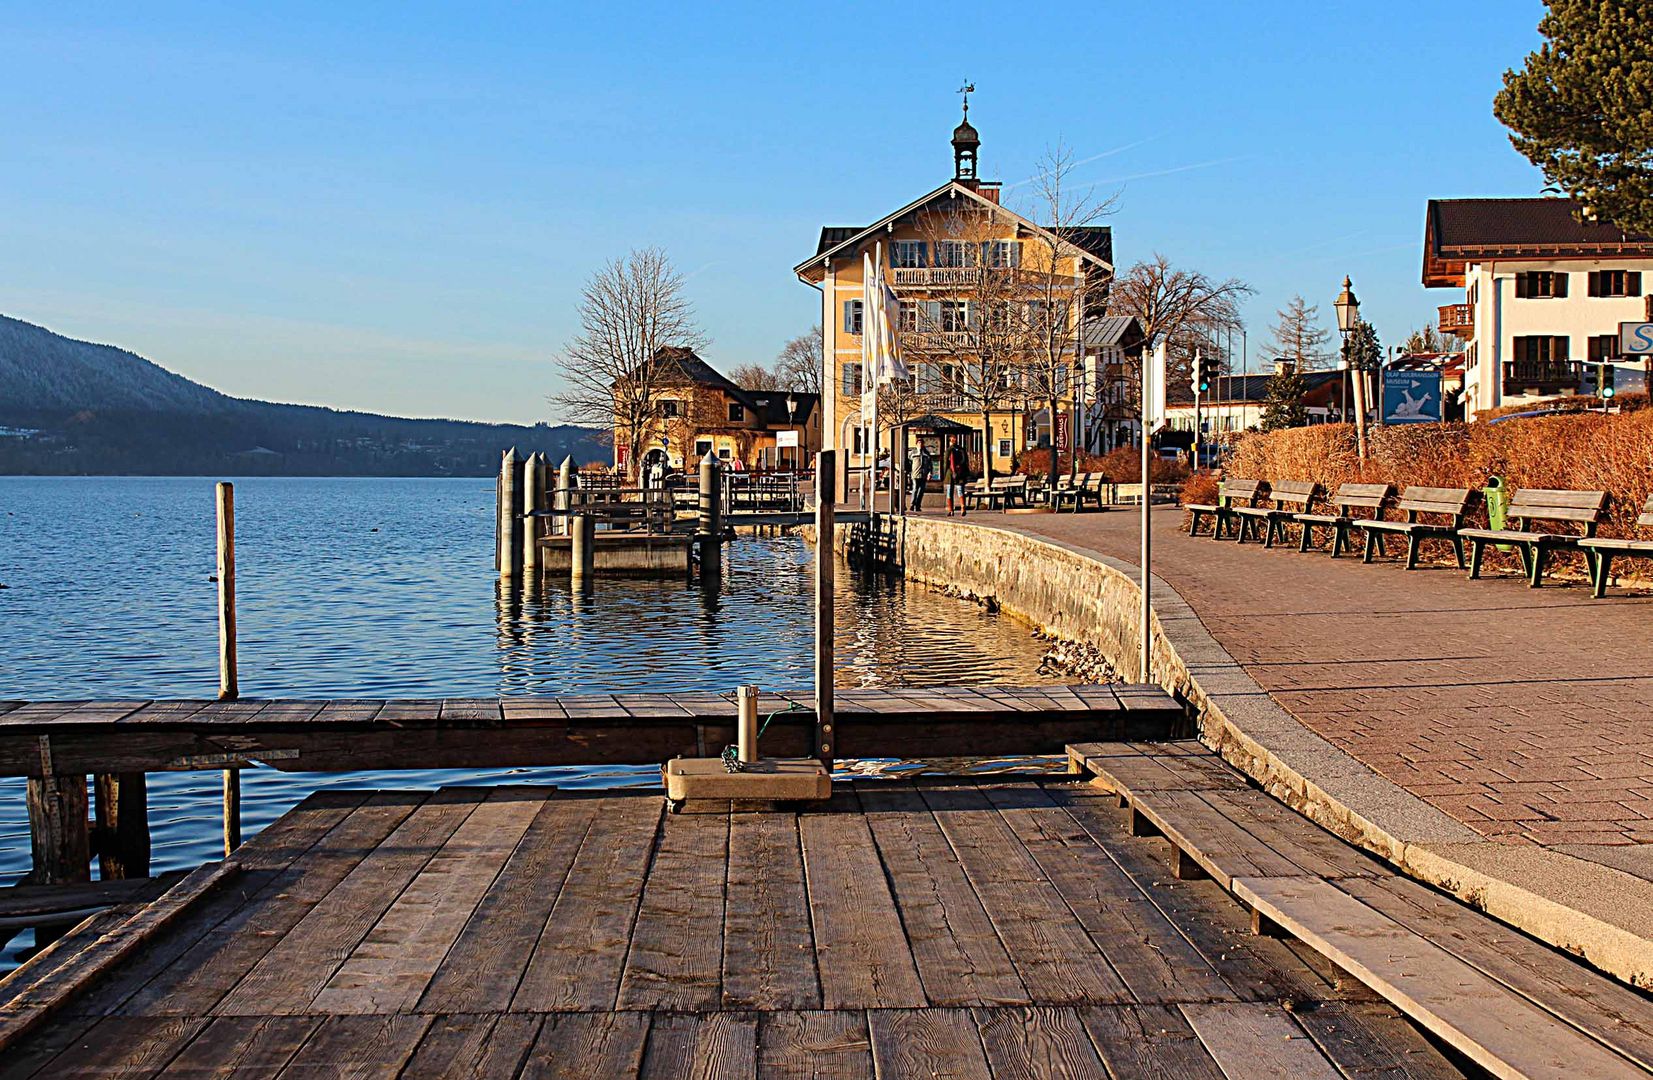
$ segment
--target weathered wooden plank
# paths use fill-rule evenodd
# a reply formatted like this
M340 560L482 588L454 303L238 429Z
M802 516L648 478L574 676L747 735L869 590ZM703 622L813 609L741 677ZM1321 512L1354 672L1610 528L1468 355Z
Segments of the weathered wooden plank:
M317 725L334 724L364 725L374 723L386 704L383 700L367 699L338 699L328 701L312 721ZM493 706L497 711L497 703Z
M1247 916L1214 881L1175 882L1169 876L1158 840L1124 836L1126 814L1107 799L1076 789L1053 785L1046 789L1051 798L1069 812L1107 851L1110 857L1170 920L1229 985L1235 997L1246 1001L1322 1000L1331 988L1307 969L1280 941L1251 935Z
M493 724L502 722L503 717L499 701L484 699L445 699L442 704L440 718L443 723L461 722L467 724L485 723Z
M1200 792L1165 790L1131 796L1131 811L1150 820L1172 845L1190 857L1208 874L1226 888L1234 877L1301 876L1304 870L1280 852L1273 849L1202 798Z
M1199 796L1217 811L1254 836L1263 844L1288 859L1306 874L1334 879L1353 876L1368 877L1393 877L1394 872L1371 856L1321 828L1260 791L1246 789L1232 792L1204 791Z
M474 789L445 789L434 794L410 814L385 842L375 847L268 952L216 1006L215 1013L231 1015L305 1013L342 963L430 858L474 810L485 793Z
M1223 1080L1224 1075L1178 1009L1167 1005L1081 1007L1076 1011L1113 1078L1120 1080ZM1263 1074L1242 1072L1235 1076L1252 1076Z
M378 919L314 999L313 1008L330 1014L391 1013L411 1011L543 802L545 792L515 787L486 788L486 797L436 851Z
M346 1076L354 1080L394 1080L407 1063L428 1026L431 1017L410 1015L340 1016L326 1018L278 1075L281 1080L309 1080L323 1076Z
M984 786L984 791L1086 931L1098 945L1135 1000L1145 1002L1216 1000L1232 996L1228 986L1145 893L1134 884L1083 827L1040 788L1024 785Z
M148 902L158 896L183 876L183 871L174 871L163 875L48 886L20 885L0 888L0 919L10 919L96 907Z
M995 927L1035 1004L1122 1002L1132 1000L1129 991L1058 894L1050 888L1044 873L980 789L966 785L935 785L921 789Z
M172 724L184 722L213 702L205 699L194 700L157 700L149 702L129 714L120 721L121 726L131 726L149 723Z
M519 1011L614 1008L627 949L664 803L656 796L616 796L602 800L592 828L578 852L514 996L512 1008Z
M1528 998L1653 1071L1653 1002L1643 995L1586 967L1580 962L1423 885L1401 878L1339 882L1341 888L1358 900Z
M100 1021L43 1064L26 1052L22 1054L0 1053L0 1076L6 1080L32 1076L45 1080L69 1080L73 1078L146 1077L158 1072L206 1025L205 1018L110 1017Z
M858 1010L767 1013L761 1018L758 1049L759 1075L776 1080L856 1080L873 1075L874 1068L865 1014Z
M566 878L602 802L599 798L558 796L545 800L522 840L483 899L431 981L419 1004L420 1012L490 1012L507 1010Z
M978 1025L992 1075L998 1077L1073 1078L1077 1080L1108 1080L1109 1074L1075 1010L1068 1008L1033 1007L1029 1008L979 1008L972 1011Z
M910 784L869 786L859 794L893 890L911 951L930 1005L1027 1004L1032 1000L953 850L920 794Z
M521 1080L587 1080L598 1077L634 1077L642 1066L650 1019L649 1014L641 1012L585 1012L581 1013L554 1013L547 1016L520 1075Z
M541 1017L525 1014L484 1014L437 1016L425 1033L413 1055L396 1080L444 1080L461 1077L471 1080L510 1080L517 1075L539 1032Z
M1329 883L1315 878L1236 879L1236 895L1375 991L1413 1019L1496 1076L1623 1077L1643 1074L1637 1066L1525 998Z
M968 1010L948 1008L874 1010L868 1013L869 1034L878 1077L909 1078L947 1077L952 1080L989 1080L992 1076L975 1020Z
M723 934L722 1001L725 1008L747 1007L767 1010L819 1008L820 994L797 818L789 813L737 813L731 814Z
M163 895L74 955L73 960L56 966L39 979L18 990L0 1009L0 1055L18 1043L25 1035L50 1019L52 1015L155 937L165 932L168 926L229 879L240 873L240 864L229 861L206 865L191 873Z
M645 1080L747 1080L757 1074L757 1016L749 1013L715 1012L697 1015L656 1013L651 1025L640 1075Z
M619 1007L678 1011L715 1010L721 1001L725 877L728 864L729 815L665 815L633 928L618 994Z
M313 1034L322 1021L321 1017L221 1017L213 1019L158 1075L175 1080L272 1080Z
M126 921L137 909L137 904L107 908L81 920L56 940L47 945L23 964L0 977L0 1005L10 1002L16 996L63 966L74 963L81 951Z
M1364 1079L1381 1077L1403 1080L1454 1080L1463 1074L1445 1060L1413 1025L1386 1003L1328 1002L1294 1015L1294 1019L1309 1033L1320 1049L1346 1076Z
M854 812L803 813L799 819L823 1004L828 1008L899 1008L923 1005L925 998L908 943L866 820Z
M1229 1076L1274 1076L1305 1080L1342 1080L1342 1073L1320 1052L1315 1042L1278 1006L1255 1003L1208 1003L1184 1005L1180 1008L1210 1055Z

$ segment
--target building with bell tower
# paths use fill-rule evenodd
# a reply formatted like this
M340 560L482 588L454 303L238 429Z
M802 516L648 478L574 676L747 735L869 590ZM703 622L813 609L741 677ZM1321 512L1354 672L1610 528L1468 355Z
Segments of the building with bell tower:
M970 84L963 86L963 119L952 131L953 175L943 184L868 225L822 227L815 253L794 267L798 279L820 291L823 341L822 447L839 450L839 490L849 497L870 473L878 450L899 457L916 441L963 440L977 474L1008 475L1026 451L1054 441L1061 447L1088 426L1086 385L1103 369L1103 350L1130 346L1131 335L1090 346L1090 324L1080 316L1100 314L1113 273L1111 228L1098 226L1065 230L1061 237L1001 203L1001 184L980 178L981 135L969 119ZM864 258L881 246L886 277L900 301L899 343L910 374L880 394L876 434L864 428L862 402L870 387L862 356ZM1049 360L1037 369L1047 386L1034 390L1034 327L1066 326L1075 354L1054 418L1048 402Z

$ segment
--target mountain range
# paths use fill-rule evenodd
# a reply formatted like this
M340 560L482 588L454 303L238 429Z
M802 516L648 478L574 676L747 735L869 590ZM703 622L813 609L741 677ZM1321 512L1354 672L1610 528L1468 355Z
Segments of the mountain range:
M610 460L610 450L601 431L570 425L517 425L441 419L415 419L233 397L188 379L123 348L75 340L20 320L0 315L0 474L309 475L485 476L497 472L499 452L513 445L523 452L543 451L555 462L571 455L577 463Z

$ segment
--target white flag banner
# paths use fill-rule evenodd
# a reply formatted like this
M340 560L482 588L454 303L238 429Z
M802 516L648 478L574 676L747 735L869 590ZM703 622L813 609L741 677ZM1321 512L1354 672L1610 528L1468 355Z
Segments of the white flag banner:
M1144 424L1149 434L1155 434L1167 425L1165 389L1167 381L1168 353L1167 343L1162 341L1154 346L1150 363L1145 367Z
M879 325L878 359L879 364L877 381L879 385L908 377L908 370L901 353L899 340L900 306L898 297L888 282L884 270L881 245L879 245L877 262L875 266L875 287Z
M861 405L862 427L870 433L875 422L878 361L878 308L875 278L876 269L871 253L863 253L863 285L861 307L861 352L862 356L861 377Z

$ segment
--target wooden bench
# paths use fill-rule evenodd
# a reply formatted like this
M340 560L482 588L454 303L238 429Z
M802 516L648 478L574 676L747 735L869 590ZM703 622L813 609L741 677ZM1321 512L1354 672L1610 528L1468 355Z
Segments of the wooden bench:
M1618 556L1653 559L1653 541L1629 538L1610 538L1590 536L1578 540L1578 547L1595 558L1592 569L1593 594L1597 599L1604 596L1610 572L1611 560ZM1653 528L1653 495L1649 497L1635 523L1636 527Z
M1407 488L1396 504L1396 509L1406 513L1406 520L1363 519L1353 523L1365 532L1363 562L1371 563L1374 553L1387 555L1383 541L1388 534L1405 536L1408 544L1406 569L1416 568L1422 541L1430 539L1443 540L1452 543L1460 569L1466 566L1462 534L1463 520L1475 498L1475 492L1467 488L1433 488L1413 485ZM1445 522L1420 520L1420 515L1449 519Z
M1186 504L1184 508L1190 512L1191 516L1189 536L1197 536L1202 517L1211 517L1213 522L1211 535L1214 540L1222 538L1225 524L1232 519L1234 510L1239 506L1252 506L1259 496L1266 493L1267 485L1259 480L1236 478L1221 480L1216 504Z
M1249 535L1255 536L1257 524L1263 527L1262 541L1266 549L1271 547L1285 524L1293 520L1297 514L1306 512L1315 500L1324 493L1320 485L1311 481L1281 481L1270 486L1265 500L1270 506L1235 506L1231 512L1238 518L1237 541L1243 544Z
M1064 504L1071 505L1074 513L1080 512L1087 501L1091 502L1100 510L1103 504L1103 488L1106 482L1106 474L1098 472L1087 472L1078 474L1070 480L1065 480L1049 491L1050 504L1053 510L1060 511Z
M1341 485L1329 501L1335 512L1331 514L1298 513L1293 515L1293 520L1302 527L1299 551L1306 552L1310 548L1315 527L1330 528L1332 532L1331 556L1336 559L1348 546L1349 529L1367 519L1354 517L1355 510L1370 510L1372 518L1380 518L1395 496L1392 484L1373 484L1347 483Z
M1517 490L1506 512L1506 520L1520 524L1520 530L1464 529L1461 534L1473 545L1468 576L1478 578L1487 544L1509 544L1516 548L1530 587L1539 587L1546 559L1551 551L1578 549L1579 539L1594 538L1595 530L1604 516L1608 496L1605 491L1582 491L1524 488ZM1583 534L1534 531L1531 526L1536 523L1583 526ZM1594 577L1594 553L1586 552L1586 558Z

